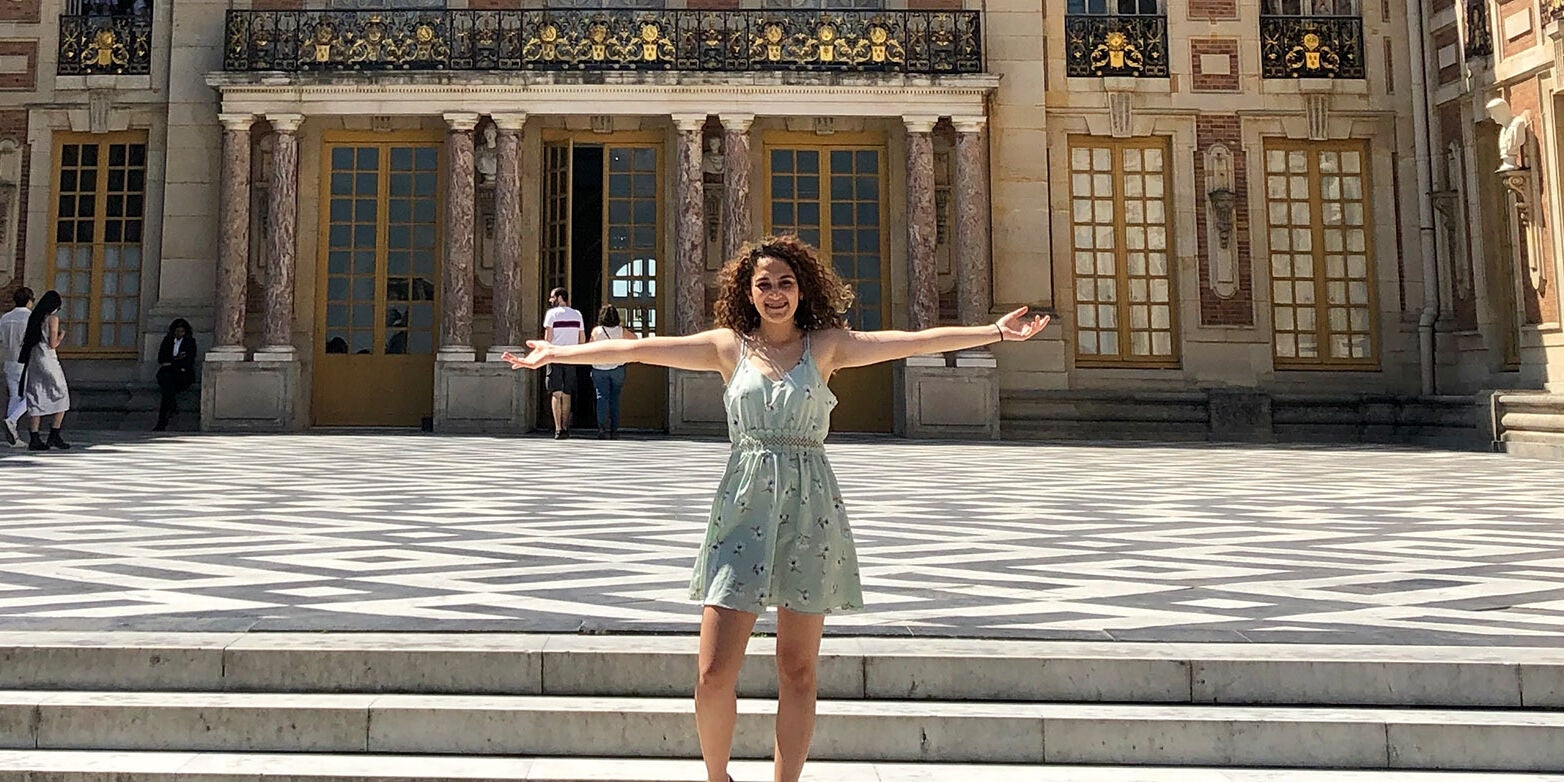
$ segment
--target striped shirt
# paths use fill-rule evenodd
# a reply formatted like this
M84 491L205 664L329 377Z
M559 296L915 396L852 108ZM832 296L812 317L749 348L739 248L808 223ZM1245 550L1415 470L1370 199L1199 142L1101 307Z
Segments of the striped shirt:
M556 306L547 311L544 318L544 327L552 329L551 343L557 345L576 345L583 341L584 318L578 310L567 306Z

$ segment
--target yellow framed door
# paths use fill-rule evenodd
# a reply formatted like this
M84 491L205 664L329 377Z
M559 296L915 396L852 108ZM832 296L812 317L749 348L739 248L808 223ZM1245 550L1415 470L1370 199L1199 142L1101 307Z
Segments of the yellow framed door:
M442 216L440 140L438 134L346 134L326 137L323 152L314 375L312 395L315 425L416 426L432 412L434 355L438 345Z
M887 184L885 173L886 152L883 143L822 145L790 143L785 140L766 145L766 234L792 233L818 248L830 260L837 274L854 289L854 301L848 315L851 327L860 331L887 328L891 303L888 267L888 237L884 212ZM841 402L833 413L833 428L842 431L889 433L893 426L893 369L890 363L839 371L828 383Z
M663 324L660 250L664 245L661 199L662 187L661 144L611 144L605 146L603 199L604 255L600 300L618 307L625 327L642 337L655 336ZM625 390L621 399L621 425L627 428L656 429L666 428L667 372L662 367L634 364L627 366ZM585 313L594 326L597 313Z

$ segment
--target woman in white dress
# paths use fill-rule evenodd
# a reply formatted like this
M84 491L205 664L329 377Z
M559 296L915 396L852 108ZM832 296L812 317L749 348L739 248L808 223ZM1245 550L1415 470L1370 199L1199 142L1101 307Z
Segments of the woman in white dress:
M21 391L26 403L31 425L29 450L70 449L60 434L65 413L69 410L69 393L65 378L56 350L65 337L57 316L62 303L60 295L52 289L43 295L29 318L19 358L22 365ZM52 416L50 432L46 441L40 437L39 428L44 416Z

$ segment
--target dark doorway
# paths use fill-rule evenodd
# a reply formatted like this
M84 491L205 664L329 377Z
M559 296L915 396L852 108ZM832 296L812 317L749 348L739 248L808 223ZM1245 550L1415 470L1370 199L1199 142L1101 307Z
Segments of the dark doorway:
M587 331L596 326L597 311L601 304L603 259L604 169L604 147L594 145L575 145L572 152L571 261L570 289L572 305L583 314ZM577 366L577 393L572 402L572 428L590 428L596 427L595 400L589 366Z

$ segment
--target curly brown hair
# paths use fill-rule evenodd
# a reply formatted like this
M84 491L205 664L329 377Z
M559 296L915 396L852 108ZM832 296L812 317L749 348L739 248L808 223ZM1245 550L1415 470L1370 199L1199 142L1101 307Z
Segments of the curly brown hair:
M745 244L734 258L724 265L719 275L718 296L715 306L715 326L749 334L759 327L761 319L751 300L750 289L756 265L761 258L769 257L784 261L792 270L799 284L799 304L793 320L801 330L808 331L847 327L845 313L854 299L850 287L838 278L830 264L819 258L814 249L794 235L767 236L759 241Z

